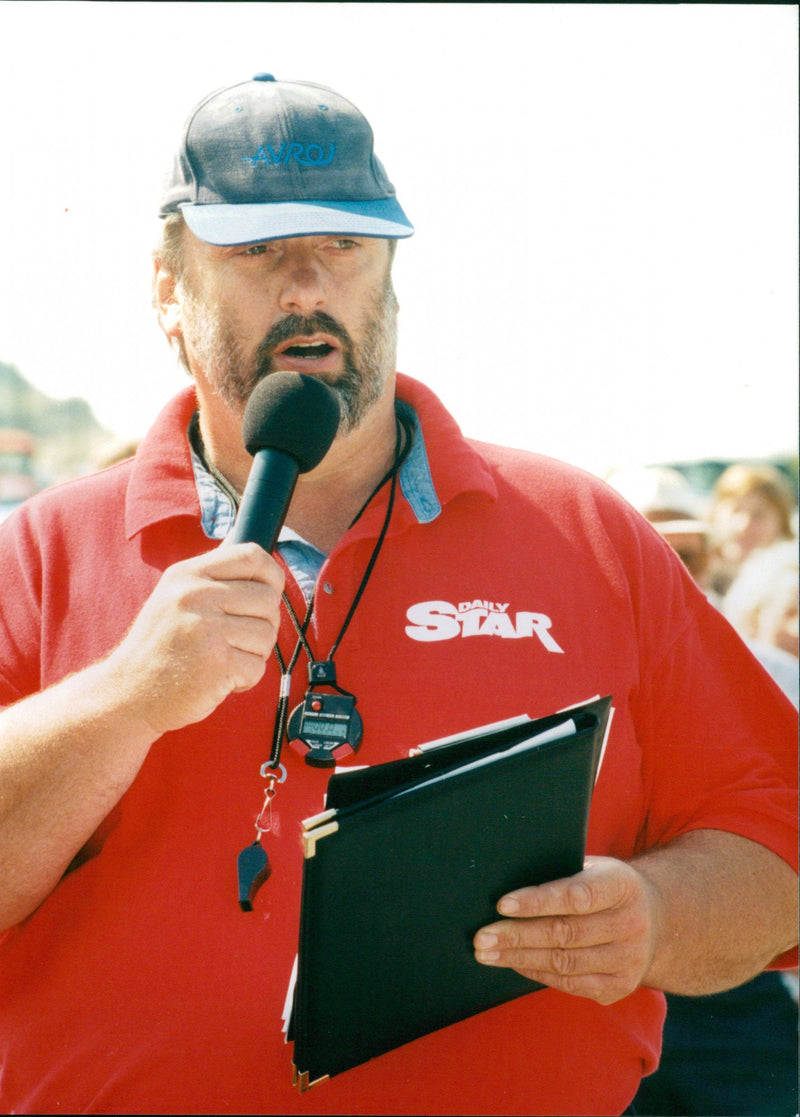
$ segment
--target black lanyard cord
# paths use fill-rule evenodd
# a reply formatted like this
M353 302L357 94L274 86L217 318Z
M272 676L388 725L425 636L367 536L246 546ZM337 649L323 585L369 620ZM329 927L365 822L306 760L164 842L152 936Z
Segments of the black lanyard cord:
M374 547L363 577L338 636L327 657L331 662L350 624L369 581L381 550L388 530L393 510L398 478L398 460L396 456L396 465L392 472L390 489L387 510L379 536Z
M310 623L314 604L313 593L301 627L290 601L284 592L281 597L297 630L299 637L287 667L277 642L273 647L281 672L281 681L269 761L266 766L274 771L279 768L282 744L288 718L289 690L292 672L299 656L301 648L305 647L309 660L313 658L305 634Z
M364 510L387 480L391 479L387 510L382 527L356 593L337 637L327 657L327 662L332 664L334 656L351 622L372 574L389 528L394 505L399 471L411 447L412 435L404 420L396 418L397 430L395 455L392 467L373 492L350 526L357 522ZM274 650L281 672L281 684L276 714L270 758L266 766L274 770L278 769L288 715L289 693L291 674L297 662L301 648L305 650L310 663L315 662L313 653L306 636L313 613L316 591L315 586L302 625L286 593L282 593L282 600L298 635L298 639L287 667L276 640ZM405 447L401 435L401 426L406 435ZM344 693L339 686L333 683L334 687Z

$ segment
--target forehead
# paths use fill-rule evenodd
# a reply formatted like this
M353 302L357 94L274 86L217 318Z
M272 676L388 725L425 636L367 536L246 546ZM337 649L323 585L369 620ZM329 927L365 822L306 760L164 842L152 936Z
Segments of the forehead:
M299 236L250 241L228 245L217 245L201 240L189 228L187 224L183 226L183 244L197 254L213 258L234 255L256 245L265 245L279 252L292 250L311 251L339 241L350 241L358 244L362 252L376 258L393 257L396 241L384 238L368 237L342 232L335 232L324 234L312 234Z

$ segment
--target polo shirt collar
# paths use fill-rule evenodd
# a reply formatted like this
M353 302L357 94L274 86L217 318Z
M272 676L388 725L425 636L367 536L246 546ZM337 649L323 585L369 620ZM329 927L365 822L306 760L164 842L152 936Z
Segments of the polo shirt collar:
M470 493L492 500L497 499L497 487L487 464L476 448L464 437L457 423L430 388L409 376L397 373L397 396L400 406L410 405L416 427L424 432L424 437L416 439L405 465L409 467L400 474L401 490L419 522L426 523L436 519L443 507L456 497Z
M496 500L496 485L482 457L464 438L456 422L429 388L408 376L397 374L397 395L400 407L423 433L423 438L417 437L401 472L400 486L410 518L423 523L434 521L448 502L463 493L474 492ZM132 538L148 526L176 517L187 516L200 522L201 512L187 431L198 404L194 389L188 386L167 404L142 442L134 459L127 492L125 516L128 539Z
M194 388L190 386L183 390L166 405L141 443L134 458L126 496L125 521L127 536L131 539L146 528L172 518L186 516L200 521L200 503L195 483L187 432L191 418L198 406Z

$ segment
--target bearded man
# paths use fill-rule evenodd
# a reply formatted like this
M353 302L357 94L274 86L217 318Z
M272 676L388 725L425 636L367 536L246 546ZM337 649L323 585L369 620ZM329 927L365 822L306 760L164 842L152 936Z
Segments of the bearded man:
M429 389L394 370L397 304L389 277L395 244L413 231L374 152L371 128L353 105L328 88L261 75L206 97L188 119L163 197L164 237L155 257L154 292L161 328L180 352L193 381L160 415L133 459L41 495L10 517L0 532L3 596L0 644L0 849L4 886L0 904L0 1102L8 1112L371 1113L622 1113L657 1060L665 991L696 995L731 987L769 966L792 965L796 940L796 714L651 527L603 483L540 455L470 442ZM519 889L499 899L497 920L474 931L474 967L511 967L531 982L529 994L406 1044L299 1095L292 1088L282 1020L298 939L301 821L321 810L330 773L285 739L285 710L305 700L304 664L336 666L337 686L358 705L364 733L344 767L398 760L410 747L526 711L536 717L602 695L613 695L615 713L592 803L584 869L571 878ZM281 372L302 372L329 383L341 402L341 425L321 464L300 476L273 556L252 542L227 542L253 463L241 440L244 409L257 384ZM234 865L255 827L269 857L270 875L237 905ZM371 945L346 939L329 944L331 960ZM270 741L278 747L285 780L269 783Z

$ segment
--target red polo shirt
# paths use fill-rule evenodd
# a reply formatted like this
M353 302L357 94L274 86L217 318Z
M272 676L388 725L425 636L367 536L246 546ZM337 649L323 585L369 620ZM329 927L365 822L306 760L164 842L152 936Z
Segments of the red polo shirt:
M291 1048L282 1041L281 1015L296 949L301 863L299 820L320 811L328 776L284 749L288 777L274 802L273 833L265 837L273 871L246 915L237 906L235 856L254 836L278 688L278 669L272 660L261 685L225 701L208 720L157 740L136 780L57 888L27 920L0 939L0 1106L8 1112L601 1114L622 1112L657 1058L664 999L645 988L609 1008L545 989L419 1040L298 1095L290 1085ZM599 694L613 694L616 713L591 812L589 852L626 858L699 826L740 832L792 861L796 858L796 720L793 708L693 584L667 546L617 495L589 475L540 456L465 441L440 402L424 386L400 377L399 391L418 413L441 513L421 524L400 491L377 566L336 657L340 684L355 693L364 723L363 745L352 763L375 763L406 755L411 745L521 712L539 716ZM215 546L203 533L185 433L195 398L189 389L167 406L133 461L47 491L25 505L1 530L0 704L12 702L99 658L119 641L167 565ZM319 658L328 656L358 586L386 512L386 486L324 564L310 641ZM292 686L291 705L300 701L307 682L302 656ZM332 942L331 953L369 949L369 943ZM279 640L288 659L295 633L286 621ZM301 613L304 604L290 576L288 589Z

